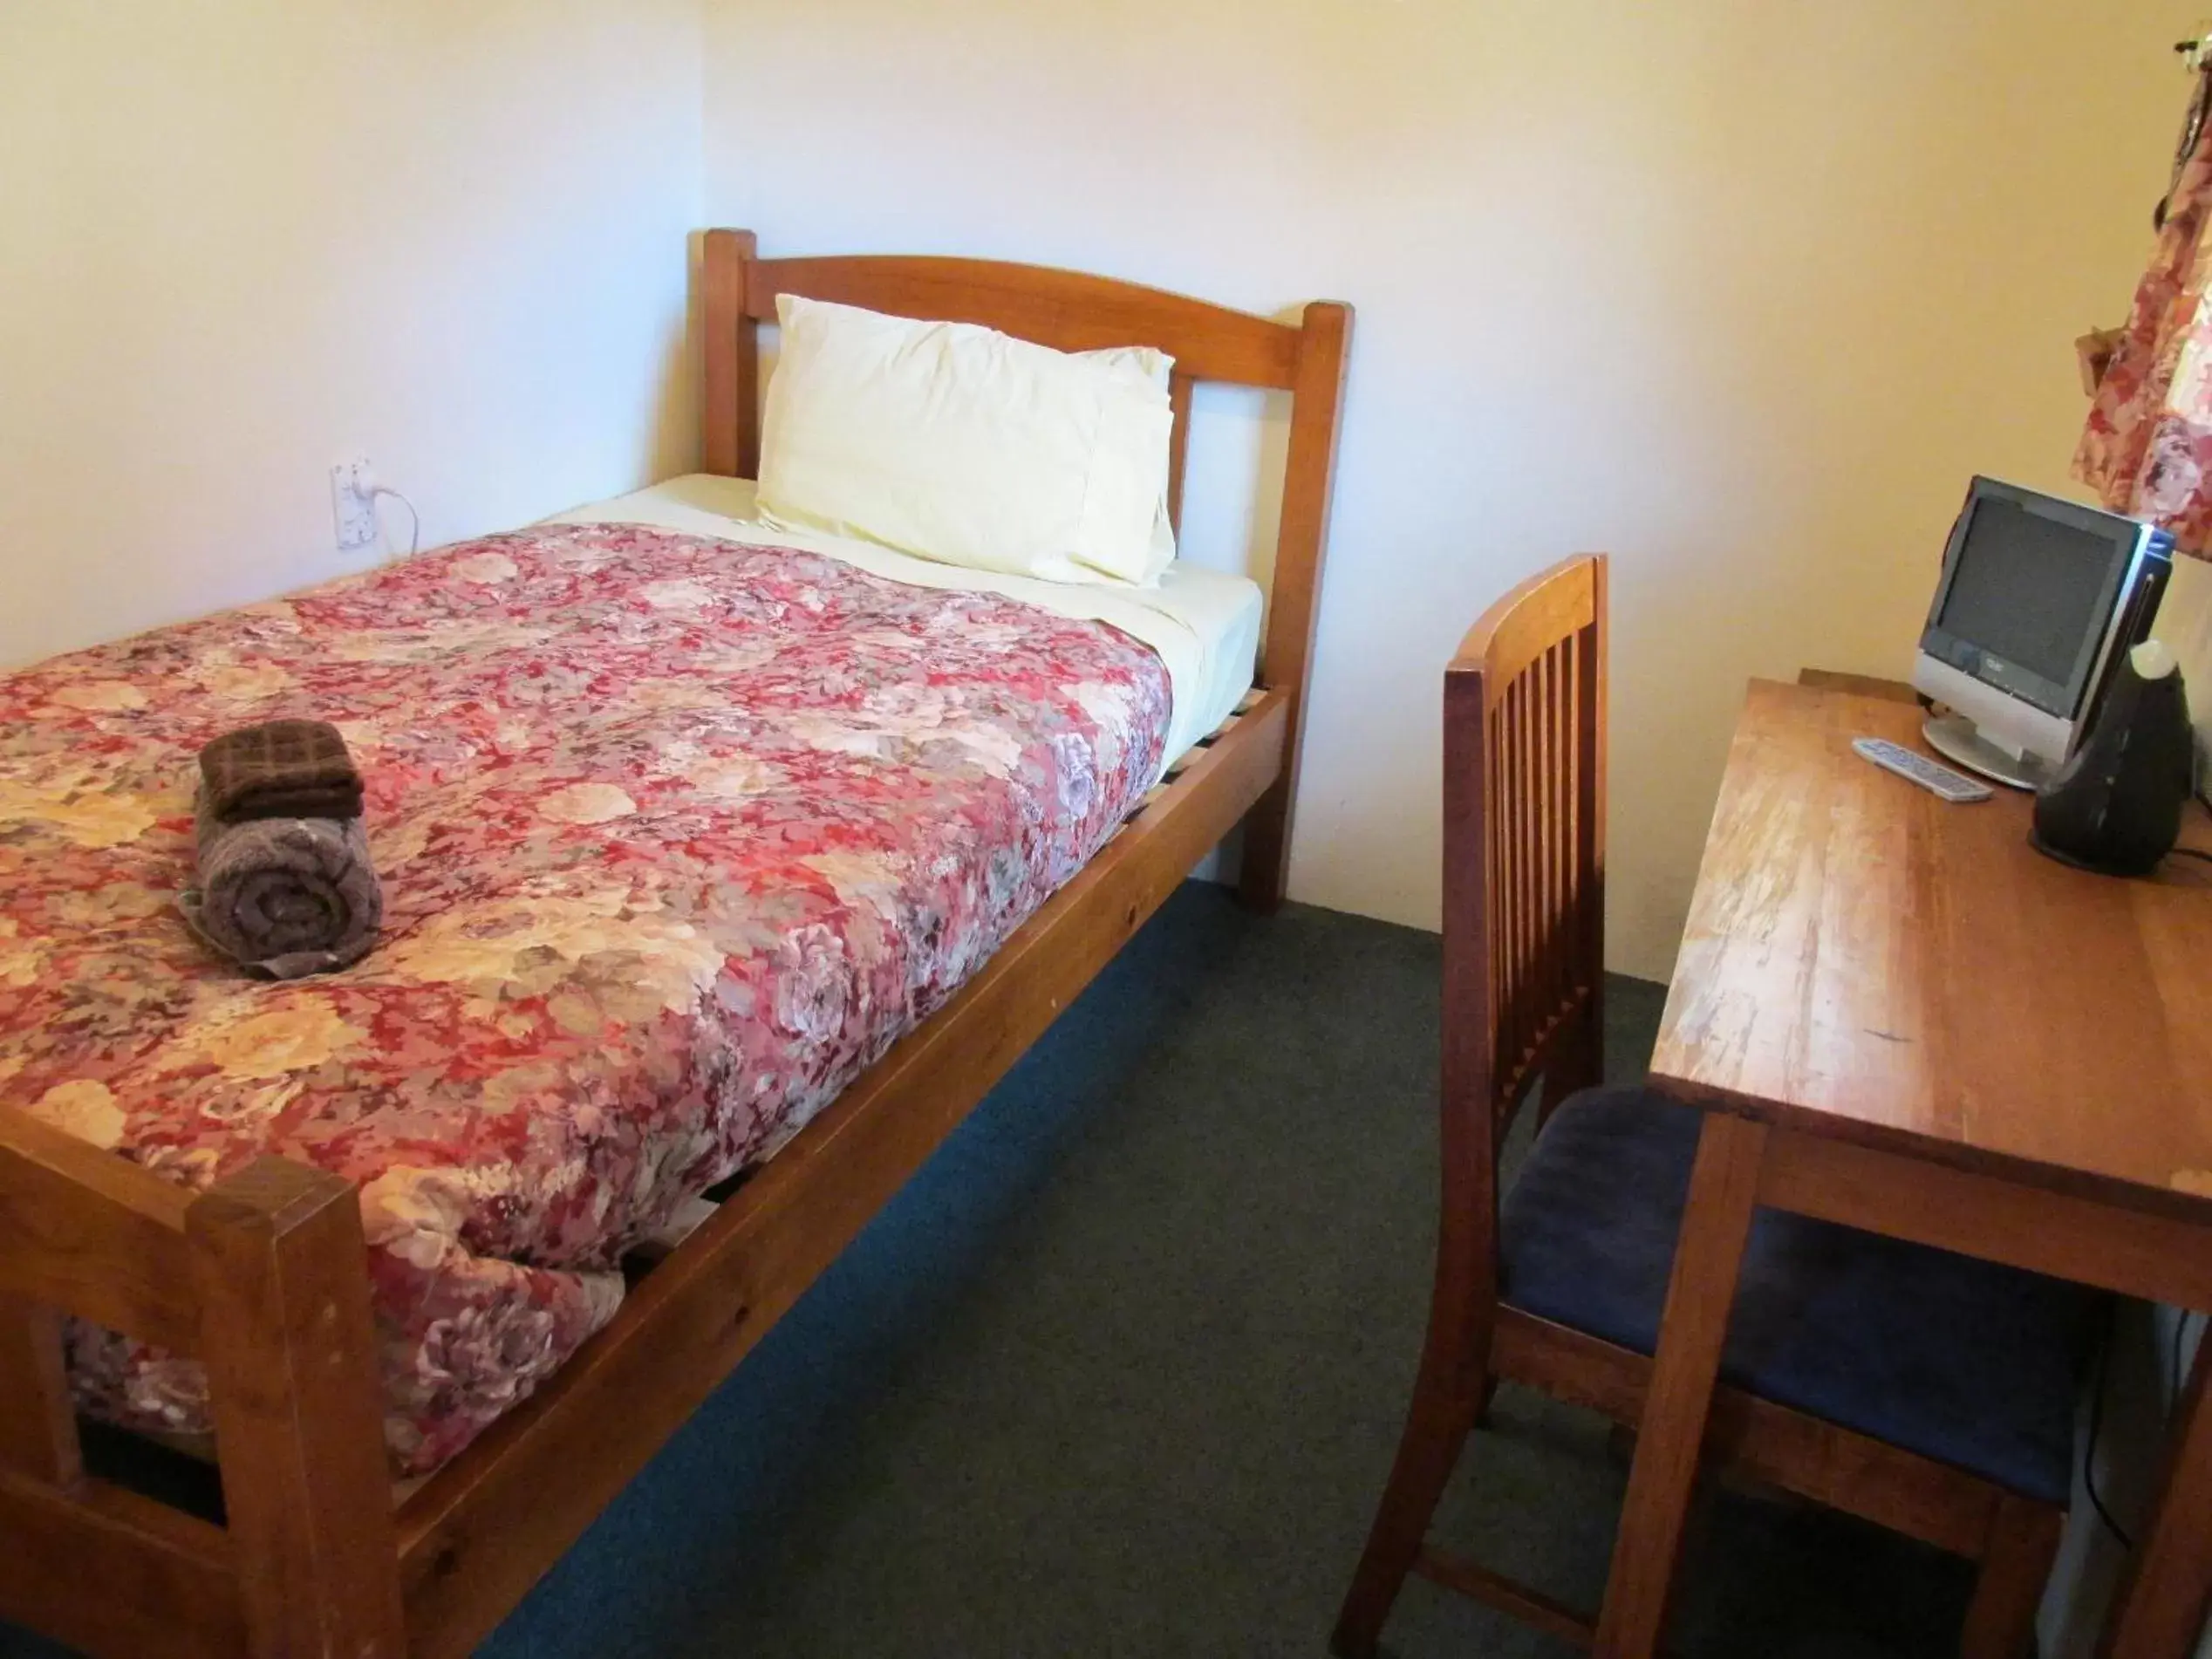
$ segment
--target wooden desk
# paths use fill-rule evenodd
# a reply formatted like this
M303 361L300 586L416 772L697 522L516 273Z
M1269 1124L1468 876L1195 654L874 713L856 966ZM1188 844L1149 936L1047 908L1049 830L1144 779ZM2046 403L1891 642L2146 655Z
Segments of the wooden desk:
M1986 803L1953 807L1854 755L1849 741L1866 734L1916 741L1918 709L1830 690L1754 681L1733 742L1654 1058L1652 1083L1708 1110L1596 1646L1600 1655L1645 1656L1654 1650L1752 1206L1767 1204L2185 1307L2212 1311L2212 865L2177 857L2147 882L2099 877L2046 860L2026 845L2030 800L2009 790ZM2202 1357L2185 1397L2162 1498L2123 1585L2099 1652L2128 1659L2181 1659L2193 1649L2212 1589L2212 1419ZM2193 838L2212 839L2196 809Z

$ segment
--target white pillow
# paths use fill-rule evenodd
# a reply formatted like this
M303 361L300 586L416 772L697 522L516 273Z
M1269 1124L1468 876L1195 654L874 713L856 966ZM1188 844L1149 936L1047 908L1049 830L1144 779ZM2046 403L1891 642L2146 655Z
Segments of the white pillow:
M758 502L769 521L864 538L928 559L996 572L1077 582L1156 583L1176 550L1165 507L1171 412L1166 386L1171 359L1148 346L1068 354L969 324L916 321L788 295L778 298L781 341L765 406Z

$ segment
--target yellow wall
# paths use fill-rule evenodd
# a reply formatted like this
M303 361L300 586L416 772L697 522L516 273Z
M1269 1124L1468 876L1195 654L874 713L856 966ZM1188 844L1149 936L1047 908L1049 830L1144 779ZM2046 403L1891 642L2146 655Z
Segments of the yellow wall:
M694 0L104 0L99 5L4 4L0 16L0 664L24 659L331 577L359 561L336 554L327 468L357 446L422 508L426 544L511 524L679 467L691 446L683 352L686 236L700 211L699 17Z
M1656 977L1667 973L1743 681L1810 664L1903 672L1951 515L1976 469L2060 488L2083 407L2070 341L2125 311L2188 84L2167 50L2205 0L1681 0L1648 7L1575 0L707 0L707 201L711 218L756 227L770 250L911 249L997 255L1110 271L1263 310L1321 295L1353 300L1360 311L1294 883L1300 898L1427 925L1437 918L1437 675L1458 632L1504 586L1553 557L1594 546L1616 553L1612 937L1615 966Z

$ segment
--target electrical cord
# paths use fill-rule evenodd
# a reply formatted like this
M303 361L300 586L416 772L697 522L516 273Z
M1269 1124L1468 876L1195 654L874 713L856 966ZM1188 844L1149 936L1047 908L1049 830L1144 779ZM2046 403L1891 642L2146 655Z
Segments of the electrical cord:
M2084 1485L2096 1512L2123 1550L2132 1553L2133 1546L2130 1534L2119 1524L2099 1494L2096 1484L2096 1454L2102 1425L2111 1355L2117 1328L2117 1301L2107 1301L2105 1338L2099 1351L2084 1463Z
M2195 858L2212 863L2212 850L2188 847L2176 847L2171 850L2169 856Z
M2097 1514L2124 1550L2133 1552L2132 1536L2118 1522L2097 1489L2095 1463L2105 1409L2111 1353L2117 1328L2117 1302L2108 1304L2105 1337L2099 1352L2084 1461L2084 1485ZM2183 1383L2188 1346L2186 1338L2192 1311L2180 1310L2175 1320L2169 1364L2169 1389L2166 1401L2169 1411L2178 1404Z
M419 511L412 502L400 492L382 485L372 485L366 493L372 508L378 498L390 497L406 508L411 520L410 539L406 556L414 557L419 549L420 525Z
M2186 1336L2190 1319L2195 1316L2191 1310L2180 1310L2177 1314L2174 1334L2169 1391L2168 1396L2168 1410L2174 1409L2178 1403L2185 1379Z

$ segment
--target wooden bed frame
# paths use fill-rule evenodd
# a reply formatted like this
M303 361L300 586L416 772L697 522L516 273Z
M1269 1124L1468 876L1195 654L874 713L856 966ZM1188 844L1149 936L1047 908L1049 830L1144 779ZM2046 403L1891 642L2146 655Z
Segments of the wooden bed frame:
M1260 687L936 1015L904 1039L635 1287L616 1318L542 1389L423 1484L396 1492L386 1464L363 1234L354 1189L337 1177L272 1157L195 1195L17 1111L0 1106L0 1615L99 1656L463 1656L477 1645L1213 846L1244 822L1243 897L1264 909L1282 898L1304 695L1328 509L1350 309L1317 302L1292 325L1115 280L1007 263L906 256L760 260L751 233L714 229L703 238L704 466L749 476L756 455L757 326L785 291L918 317L977 322L1065 350L1149 343L1175 357L1172 506L1179 513L1190 389L1202 379L1290 392L1294 400ZM61 1317L73 1314L206 1362L227 1524L219 1526L85 1472L61 1359Z

